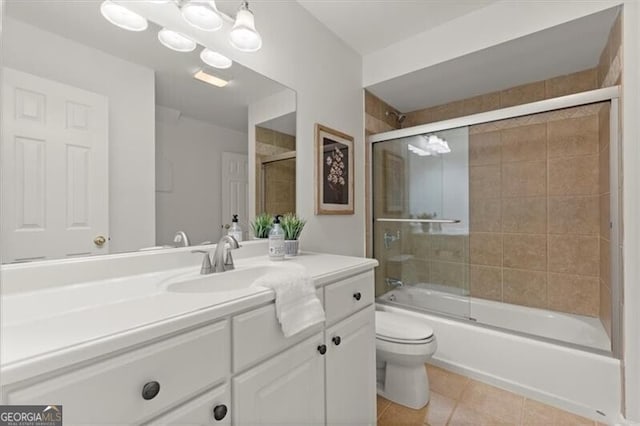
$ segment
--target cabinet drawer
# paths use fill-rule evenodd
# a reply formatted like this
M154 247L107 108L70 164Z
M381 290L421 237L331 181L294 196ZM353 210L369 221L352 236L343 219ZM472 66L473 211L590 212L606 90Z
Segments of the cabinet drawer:
M220 381L229 374L230 366L228 321L224 320L150 345L76 370L8 393L7 404L62 404L64 408L64 424L137 423L159 414L171 406ZM160 385L159 392L151 399L143 398L143 386L155 381Z
M275 303L233 317L233 366L234 372L240 371L260 360L264 359L300 341L316 332L322 328L322 324L317 325L288 338L285 337L276 316ZM322 303L322 291L318 289L316 293Z
M165 415L151 421L146 425L188 425L192 426L197 425L231 425L230 396L230 387L228 383L225 384L205 393L199 397L192 400L182 406L175 408Z
M372 271L325 286L325 302L326 320L328 324L345 317L374 302L374 275Z

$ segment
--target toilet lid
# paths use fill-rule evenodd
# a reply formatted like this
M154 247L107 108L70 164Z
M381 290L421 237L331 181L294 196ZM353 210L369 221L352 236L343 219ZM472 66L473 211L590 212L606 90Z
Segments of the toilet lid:
M411 341L411 342L427 340L433 336L433 329L423 321L413 317L396 313L381 311L376 311L376 336L395 341Z

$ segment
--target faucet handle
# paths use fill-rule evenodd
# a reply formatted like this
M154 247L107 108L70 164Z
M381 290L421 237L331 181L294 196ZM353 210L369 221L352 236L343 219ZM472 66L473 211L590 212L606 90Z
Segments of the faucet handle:
M201 267L200 274L205 275L205 274L209 274L213 272L213 268L211 262L210 256L208 251L204 250L192 250L191 253L204 253L204 256Z
M226 271L235 269L234 262L232 256L231 250L227 250L224 262L224 270Z

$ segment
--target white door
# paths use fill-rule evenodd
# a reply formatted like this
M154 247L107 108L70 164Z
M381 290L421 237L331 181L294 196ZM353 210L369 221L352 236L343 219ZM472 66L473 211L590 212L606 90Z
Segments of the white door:
M326 395L327 425L375 425L376 413L375 328L374 306L372 306L340 322L326 331L327 346L326 371Z
M88 255L108 252L108 102L106 97L8 68L4 68L2 84L2 133L1 148L2 170L2 262L10 262ZM100 235L106 240L101 245Z
M248 238L248 155L242 154L223 152L222 159L222 226L231 224L232 215L237 214L239 219L239 225L242 227L244 239Z
M234 378L232 389L232 405L233 423L239 425L321 425L325 424L324 403L324 355L319 353L318 346L322 344L322 333L318 333L310 339L306 340L281 354Z

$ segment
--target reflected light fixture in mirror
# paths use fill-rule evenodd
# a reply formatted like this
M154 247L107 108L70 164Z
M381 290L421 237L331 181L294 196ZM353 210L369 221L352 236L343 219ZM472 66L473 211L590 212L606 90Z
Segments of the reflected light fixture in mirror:
M231 45L238 50L245 52L254 52L260 49L262 45L262 40L260 35L255 28L255 22L253 13L249 9L247 1L243 1L237 13L235 23L229 35Z
M111 23L126 30L133 31L145 31L148 27L148 21L143 17L125 7L115 3L110 0L105 0L100 7L101 14Z
M211 0L189 0L181 6L181 13L185 21L196 28L205 31L218 31L223 25L223 20L215 5L215 2Z
M196 42L178 32L164 28L158 32L158 39L160 43L166 47L175 51L182 52L189 52L194 51L197 45Z
M201 53L200 57L203 62L208 65L215 68L224 69L230 68L232 65L232 60L217 52L211 50L205 47Z
M203 70L200 70L194 74L194 78L201 81L212 85L218 87L224 87L230 82L228 81L208 73Z

